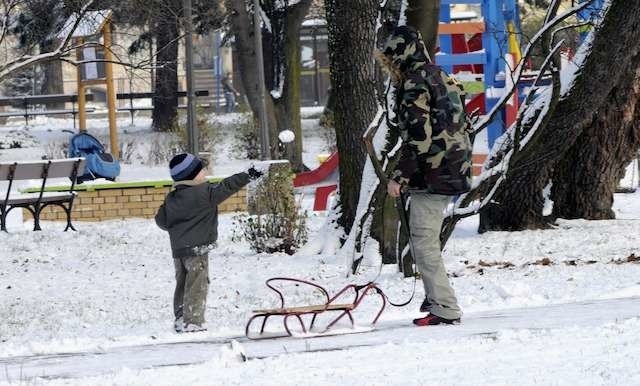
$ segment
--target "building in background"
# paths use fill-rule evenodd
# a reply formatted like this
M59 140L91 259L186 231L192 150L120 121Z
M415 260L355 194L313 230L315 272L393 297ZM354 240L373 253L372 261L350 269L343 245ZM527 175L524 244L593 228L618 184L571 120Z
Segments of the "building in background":
M309 19L303 22L300 39L301 45L301 102L303 106L313 106L324 105L328 98L328 91L330 87L329 55L328 52L328 36L326 20L317 18L318 19Z

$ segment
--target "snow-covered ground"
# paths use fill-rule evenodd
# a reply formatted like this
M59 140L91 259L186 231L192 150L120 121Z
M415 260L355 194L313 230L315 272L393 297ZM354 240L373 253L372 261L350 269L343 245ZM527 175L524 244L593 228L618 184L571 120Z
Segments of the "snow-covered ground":
M335 351L283 355L240 362L231 354L215 348L206 363L141 370L117 363L105 374L86 374L74 379L48 379L45 367L39 379L23 378L18 371L0 368L0 385L41 384L64 385L334 385L550 384L567 385L640 385L640 317L620 317L612 307L589 308L598 317L579 324L584 315L571 313L571 303L640 297L640 266L634 257L640 255L640 193L616 195L615 209L619 219L611 221L560 221L556 229L507 233L496 232L479 235L475 232L477 219L471 218L460 224L443 255L465 316L460 327L425 327L431 332L418 340L403 337L403 331L389 333L389 343ZM414 281L400 277L393 266L385 266L378 277L378 266L366 266L357 276L348 276L343 255L314 255L303 251L297 255L254 254L246 243L231 241L235 226L232 214L220 217L220 247L210 254L210 286L207 310L209 332L178 336L172 330L172 296L174 281L168 236L148 220L135 220L77 224L78 232L62 232L62 224L45 223L40 233L14 226L10 234L0 233L0 361L25 356L81 352L97 352L140 345L215 339L219 337L241 336L252 309L275 306L277 298L264 287L264 280L278 275L309 279L334 292L348 283L364 283L373 278L394 302L409 298ZM543 319L555 316L565 303L569 312L556 327L522 328L527 319L519 321L521 327L507 327L497 322L492 334L470 335L454 333L482 321L486 314L522 308L543 307L529 313L530 317ZM423 297L420 285L412 304L402 308L388 308L382 316L381 325L406 324L414 317ZM309 218L311 240L327 234L325 214L317 213ZM290 297L297 304L313 303L314 295L292 287ZM379 303L363 303L363 314L372 313ZM316 138L309 155L322 149L321 140ZM357 344L366 337L365 333L347 338ZM241 167L231 160L219 166L232 169ZM367 261L376 260L371 247ZM188 349L176 355L189 358ZM3 149L0 158L9 157Z

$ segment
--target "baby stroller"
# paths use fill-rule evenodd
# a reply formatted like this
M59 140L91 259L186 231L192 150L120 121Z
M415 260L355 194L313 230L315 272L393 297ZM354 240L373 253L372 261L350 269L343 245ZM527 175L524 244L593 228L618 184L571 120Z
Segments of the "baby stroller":
M120 174L120 163L110 154L105 152L104 146L92 135L83 132L72 136L69 147L69 157L84 157L86 161L85 173L81 176L77 176L77 183L81 183L85 181L93 180L99 178L104 178L111 181L115 181L116 177Z

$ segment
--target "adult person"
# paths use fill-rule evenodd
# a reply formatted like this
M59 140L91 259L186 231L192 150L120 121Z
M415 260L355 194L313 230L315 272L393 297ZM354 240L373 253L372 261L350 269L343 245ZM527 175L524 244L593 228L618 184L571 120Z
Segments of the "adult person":
M451 201L452 197L468 191L470 187L471 169L471 145L468 135L462 88L437 66L431 62L419 31L409 26L401 26L393 30L382 53L378 52L377 57L390 76L396 87L395 113L402 140L400 159L387 186L388 193L393 197L397 197L405 191L411 196L409 223L416 263L421 273L425 292L425 299L419 311L430 313L413 321L418 326L459 323L462 313L448 278L441 254L441 244L439 236L444 217L443 213Z
M240 97L240 93L233 87L232 81L233 81L231 72L227 72L221 83L223 88L226 105L226 113L233 113L235 110L236 101L236 97Z

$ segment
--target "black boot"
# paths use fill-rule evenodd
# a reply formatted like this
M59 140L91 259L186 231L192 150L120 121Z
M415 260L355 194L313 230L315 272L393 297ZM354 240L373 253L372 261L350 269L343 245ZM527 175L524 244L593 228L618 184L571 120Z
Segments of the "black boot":
M420 307L419 311L422 312L430 312L432 305L429 301L427 296L426 296Z

